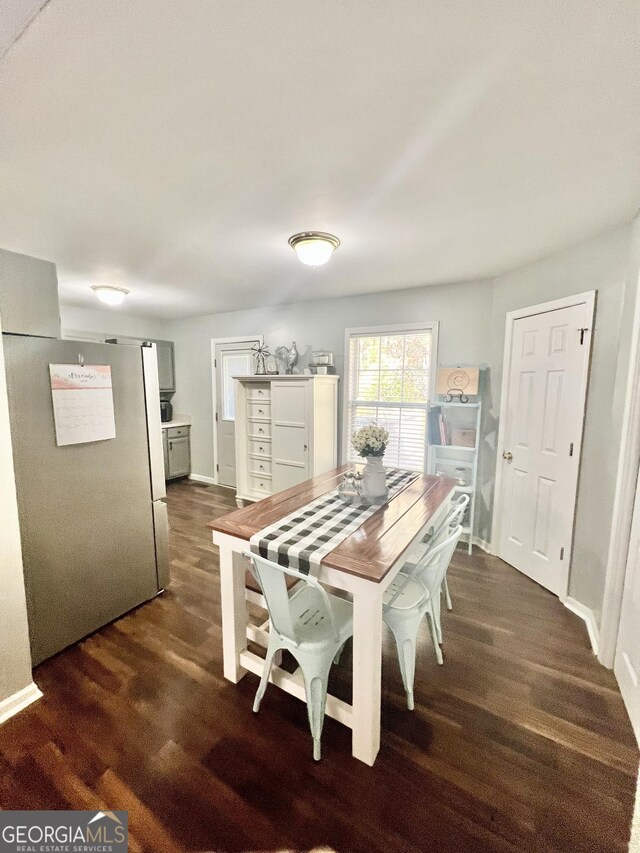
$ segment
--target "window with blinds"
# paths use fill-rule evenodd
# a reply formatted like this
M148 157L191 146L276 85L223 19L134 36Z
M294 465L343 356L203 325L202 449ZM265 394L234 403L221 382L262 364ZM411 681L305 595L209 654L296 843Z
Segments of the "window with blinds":
M384 459L385 465L419 471L425 470L427 434L427 418L429 401L433 335L430 327L423 330L389 333L351 333L349 340L349 387L347 421L348 437L348 461L360 460L351 445L350 436L355 430L372 423L382 426L389 432L390 440Z

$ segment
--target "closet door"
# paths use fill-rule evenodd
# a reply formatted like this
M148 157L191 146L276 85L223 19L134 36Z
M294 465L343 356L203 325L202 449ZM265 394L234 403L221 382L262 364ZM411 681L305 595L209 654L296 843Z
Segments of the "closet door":
M309 468L309 417L310 405L309 396L311 389L308 381L284 380L272 382L272 416L273 492L278 492L304 481L311 476Z

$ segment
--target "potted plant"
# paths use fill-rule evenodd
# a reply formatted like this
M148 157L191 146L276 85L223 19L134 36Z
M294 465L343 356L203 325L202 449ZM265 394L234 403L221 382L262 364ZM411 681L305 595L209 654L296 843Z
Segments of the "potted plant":
M358 455L367 460L363 473L363 494L373 497L381 496L386 494L386 472L382 461L389 439L389 433L382 427L372 424L361 428L352 434L352 445Z

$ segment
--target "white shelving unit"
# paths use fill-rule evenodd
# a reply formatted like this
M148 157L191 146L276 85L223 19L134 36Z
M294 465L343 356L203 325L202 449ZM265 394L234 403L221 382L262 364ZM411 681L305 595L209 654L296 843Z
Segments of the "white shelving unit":
M469 493L470 499L462 534L468 539L468 553L472 554L473 536L475 517L480 431L482 404L479 399L474 402L463 403L456 401L450 402L436 401L430 405L430 412L434 409L440 409L443 415L448 421L451 428L475 429L475 442L474 446L458 445L446 445L428 442L427 469L429 474L441 474L465 481L456 488L456 494Z

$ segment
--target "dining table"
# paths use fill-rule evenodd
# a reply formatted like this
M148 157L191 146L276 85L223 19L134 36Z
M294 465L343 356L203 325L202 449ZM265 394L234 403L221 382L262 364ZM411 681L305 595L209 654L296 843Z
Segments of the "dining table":
M325 713L352 729L352 755L369 766L373 766L380 747L383 600L385 592L417 543L445 517L458 481L441 476L420 474L383 504L359 527L325 556L314 573L320 582L351 598L353 605L352 704L329 693ZM342 465L292 487L210 521L214 544L219 548L224 678L236 684L249 672L262 675L264 659L248 648L248 616L246 590L247 555L251 536L337 488L353 465ZM304 684L300 670L291 673L279 666L273 666L270 681L305 702Z

